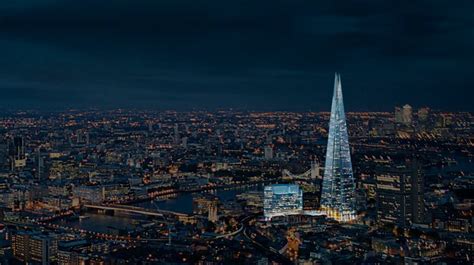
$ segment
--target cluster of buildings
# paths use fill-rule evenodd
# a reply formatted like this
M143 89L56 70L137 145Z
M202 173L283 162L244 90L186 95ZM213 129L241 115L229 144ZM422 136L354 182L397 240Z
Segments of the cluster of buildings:
M294 263L302 264L399 263L469 264L473 259L473 201L474 173L472 161L474 155L473 120L471 113L450 113L421 108L415 113L408 104L391 112L344 112L341 78L336 74L331 112L258 112L236 111L155 112L151 111L71 111L55 113L16 112L3 114L0 120L0 261L4 264L26 263L39 264L124 264L193 263L202 264L243 263L247 264ZM231 192L231 196L222 196L223 192Z
M275 221L270 226L264 223L257 225L259 232L263 234L283 224L290 227L297 226L296 230L314 240L311 244L307 243L298 236L297 245L288 253L288 245L296 240L288 239L287 244L280 251L293 261L303 264L318 264L330 261L338 263L367 262L382 262L412 264L444 264L453 262L468 263L472 261L473 245L472 229L473 221L473 196L466 196L465 192L472 192L473 187L472 177L464 176L464 172L460 171L453 181L464 183L459 190L451 185L440 191L441 184L426 180L427 172L436 172L438 178L442 179L441 172L432 168L436 160L426 154L410 154L400 150L388 150L378 157L364 155L370 174L362 174L359 182L354 178L351 159L346 121L342 99L341 82L340 77L336 74L334 93L331 111L323 181L319 183L320 197L319 209L315 211L304 211L303 196L297 184L281 184L266 186L264 196L264 215L266 221ZM414 120L412 109L408 104L395 110L394 128L420 130L427 130L431 111L427 108L422 108L418 111L417 120ZM448 207L456 209L450 219L446 206L450 202L437 200L433 196L443 196L449 189L458 191L453 193L465 195L450 197L457 202ZM449 158L442 158L441 167L459 163ZM465 138L467 150L472 148L472 136ZM320 214L339 223L321 222ZM323 238L312 238L314 233L319 234ZM472 163L472 155L468 155L468 163ZM438 220L440 213L445 222ZM299 258L294 254L301 249ZM344 230L339 224L345 225ZM361 228L364 235L360 236ZM446 115L442 115L443 122ZM425 193L431 189L432 193ZM366 244L360 243L364 239Z

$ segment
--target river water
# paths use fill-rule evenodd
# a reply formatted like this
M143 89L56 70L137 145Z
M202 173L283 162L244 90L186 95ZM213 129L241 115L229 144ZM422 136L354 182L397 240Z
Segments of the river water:
M99 232L108 233L115 233L118 229L129 230L133 230L138 224L137 220L146 220L139 216L118 215L112 216L97 214L88 212L84 214L87 218L80 220L68 220L64 219L56 222L62 225ZM200 193L181 193L175 197L162 201L150 201L141 203L136 206L152 209L157 209L167 210L184 213L192 213L192 198ZM474 165L472 161L464 157L454 157L459 163L442 168L432 168L426 171L427 174L445 174L451 171L462 171L472 173ZM263 185L258 185L250 187L244 187L228 189L223 189L206 192L214 194L224 203L229 200L234 200L236 195L249 191L254 191L258 190L263 191Z
M140 216L119 215L112 216L87 212L83 214L86 217L81 220L75 219L63 219L55 222L59 225L66 226L104 233L114 233L120 230L134 230L139 223L137 220L145 220L147 219ZM167 210L184 213L192 213L192 205L193 197L201 193L183 193L172 198L162 201L151 201L143 202L137 205L138 206L151 209L157 209ZM262 184L249 187L243 187L227 189L220 189L212 191L207 191L207 193L211 193L219 197L220 201L223 203L230 200L234 200L237 195L245 192L252 191L263 190Z
M152 209L156 209L167 210L190 214L193 212L193 206L192 204L193 198L199 194L210 193L216 195L220 200L223 203L230 200L234 200L237 195L246 192L250 191L263 190L263 185L256 185L249 187L243 187L224 189L220 189L209 191L197 193L183 193L174 198L162 201L150 201L138 204L141 207Z

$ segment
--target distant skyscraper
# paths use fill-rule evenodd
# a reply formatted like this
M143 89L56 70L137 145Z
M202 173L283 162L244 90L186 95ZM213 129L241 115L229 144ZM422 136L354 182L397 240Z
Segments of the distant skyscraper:
M23 137L14 137L10 147L10 151L12 166L12 168L16 168L25 167L26 165L25 143Z
M399 124L403 123L403 117L402 110L399 106L395 107L395 122Z
M355 219L355 198L354 193L355 189L350 152L345 114L344 111L342 89L340 75L336 73L335 78L334 92L332 102L327 149L321 199L321 209L326 213L328 217L332 218L338 221L349 221Z
M413 112L412 107L409 105L407 104L403 106L402 113L402 122L407 126L412 124L412 120Z
M180 144L180 136L178 124L175 124L174 127L174 143L176 144Z
M37 173L37 179L40 180L41 180L42 172L44 165L44 161L41 155L41 151L39 147L38 146L37 153L37 170L36 175Z
M284 216L294 214L298 214L302 213L303 207L303 193L299 186L294 184L274 184L276 185L265 186L264 191L264 215L266 220L270 220L276 216Z

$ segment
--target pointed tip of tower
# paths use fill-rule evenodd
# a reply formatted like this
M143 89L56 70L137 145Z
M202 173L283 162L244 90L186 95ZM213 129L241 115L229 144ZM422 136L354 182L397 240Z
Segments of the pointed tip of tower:
M335 76L334 91L334 96L335 98L339 98L342 97L342 91L341 78L339 73L337 72L335 72Z

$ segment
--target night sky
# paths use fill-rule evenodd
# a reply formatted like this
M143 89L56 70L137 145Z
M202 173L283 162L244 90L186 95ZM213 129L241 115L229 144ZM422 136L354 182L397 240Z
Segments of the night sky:
M57 110L69 108L137 108L186 110L232 108L254 110L329 110L335 71L341 73L346 111L371 110L393 110L394 105L408 103L415 107L426 106L443 110L474 111L474 0L436 1L409 1L353 0L349 1L291 0L108 0L3 0L0 4L0 108Z

